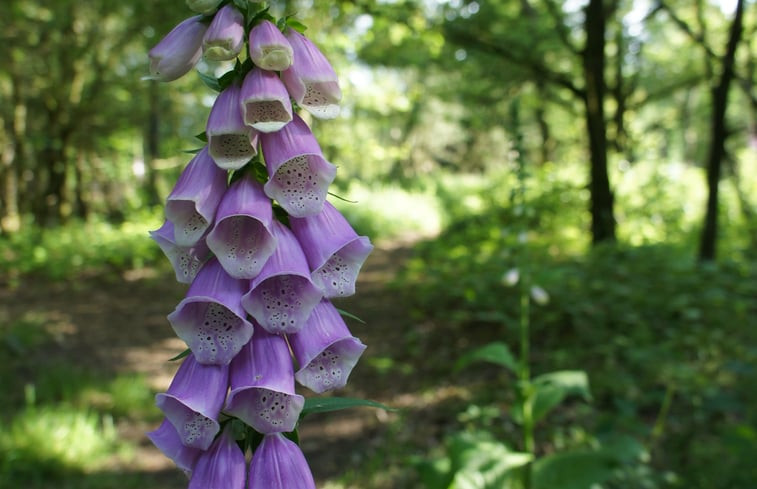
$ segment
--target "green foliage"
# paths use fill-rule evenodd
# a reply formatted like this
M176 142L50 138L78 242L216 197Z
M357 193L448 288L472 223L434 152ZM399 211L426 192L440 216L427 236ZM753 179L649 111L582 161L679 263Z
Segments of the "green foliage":
M581 235L574 227L580 224L578 201L558 197L546 173L535 172L529 179L529 209L519 209L504 202L500 207L458 208L438 239L420 244L410 265L395 286L402 290L412 289L416 317L433 323L432 334L458 337L463 333L477 349L459 360L463 366L482 360L518 372L518 364L505 346L518 340L519 289L508 285L505 274L520 264L517 222L529 222L527 267L531 283L546 289L550 297L549 303L531 307L533 365L537 373L555 371L535 376L519 396L488 394L484 406L508 405L511 420L522 424L524 400L531 403L532 415L537 422L537 446L557 447L561 450L538 457L533 465L533 487L553 487L558 479L566 487L589 487L604 481L612 487L663 487L671 483L714 488L745 487L753 471L748 462L754 451L746 445L754 436L752 412L757 400L748 385L755 379L755 349L757 281L754 264L738 252L742 242L732 243L731 260L708 266L696 265L689 229L699 219L679 215L680 205L698 191L697 180L682 179L640 188L627 181L618 197L627 211L621 230L646 230L637 245L618 244L581 252L583 244L564 237ZM707 465L712 458L727 459L733 475L720 479ZM423 469L432 473L449 473L451 466L446 454ZM587 376L592 379L593 406L584 410L569 400L576 398L590 399ZM677 198L644 198L645 193L668 192L676 188ZM482 369L480 381L490 389L490 372ZM731 222L729 232L738 236L743 224ZM583 433L570 434L576 422L584 423ZM724 188L726 210L730 204L728 188ZM495 431L499 436L511 438L513 433ZM644 175L644 167L626 175ZM620 433L634 435L617 441ZM585 372L565 371L580 366ZM654 221L653 215L670 216Z
M153 213L147 212L131 216L129 220L118 225L101 220L92 220L88 222L73 222L63 227L44 229L25 225L20 232L0 237L0 278L13 279L23 275L32 275L56 280L60 280L95 271L120 271L154 265L162 258L161 251L149 237L148 231L159 228L160 222L159 217Z
M89 411L63 406L47 406L38 408L28 408L14 418L10 424L4 426L0 425L0 482L5 487L18 487L29 482L59 478L69 471L81 471L95 469L112 452L116 442L116 432L112 418Z

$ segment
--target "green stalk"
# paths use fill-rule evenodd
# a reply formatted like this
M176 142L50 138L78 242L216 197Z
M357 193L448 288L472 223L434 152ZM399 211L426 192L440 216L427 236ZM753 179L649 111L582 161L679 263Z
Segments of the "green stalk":
M523 446L525 451L533 456L535 455L534 423L533 414L533 395L530 374L530 277L527 235L528 226L527 219L526 173L522 140L522 135L519 125L519 98L514 98L510 106L510 114L514 128L516 150L518 151L517 167L518 187L513 199L516 207L519 211L521 233L518 238L519 245L517 265L520 273L520 288L519 321L520 343L520 357L518 377L520 382L523 425ZM523 489L530 489L532 484L532 463L523 466Z

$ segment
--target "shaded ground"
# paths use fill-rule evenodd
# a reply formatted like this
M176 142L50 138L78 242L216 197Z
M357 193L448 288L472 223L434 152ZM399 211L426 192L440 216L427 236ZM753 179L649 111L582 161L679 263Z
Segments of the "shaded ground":
M53 339L26 353L31 357L16 374L33 380L35 358L49 362L66 362L101 375L143 374L155 391L165 391L178 364L165 361L184 349L184 344L176 338L165 317L182 298L186 287L176 283L163 271L144 270L125 274L121 279L98 277L62 283L28 279L15 289L0 288L0 321L12 323L21 321L44 322ZM403 295L387 287L410 253L409 245L378 246L365 265L360 277L357 296L338 302L338 306L364 319L367 324L348 319L351 331L369 346L345 389L336 395L373 399L399 408L417 406L418 395L426 395L425 402L447 395L444 390L422 394L423 377L407 357L408 328L414 327ZM388 435L395 443L407 436L426 436L420 432L397 433L390 429L398 414L363 408L331 414L314 415L304 420L300 432L301 443L319 483L356 471L372 459L378 464L385 463L382 448ZM177 489L186 487L186 478L144 438L144 432L156 427L159 414L156 408L151 419L120 419L117 424L120 437L139 444L139 450L127 457L114 457L106 472L96 475L118 487L118 473L139 474L141 489Z

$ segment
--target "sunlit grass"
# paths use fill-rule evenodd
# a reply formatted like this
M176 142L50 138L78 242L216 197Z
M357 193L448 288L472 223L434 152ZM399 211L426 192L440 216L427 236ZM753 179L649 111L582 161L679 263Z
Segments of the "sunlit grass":
M149 239L148 231L159 227L161 218L157 213L145 212L119 224L112 224L100 219L94 219L88 222L73 221L62 227L41 229L28 222L19 232L0 238L0 277L12 280L26 274L33 274L59 280L79 274L83 271L93 270L138 268L156 262L161 256L159 248Z
M23 473L35 478L35 473L77 471L86 471L95 469L112 452L116 445L116 431L111 416L69 406L31 406L23 410L4 426L0 427L0 457L1 461L0 482L2 477L19 478Z

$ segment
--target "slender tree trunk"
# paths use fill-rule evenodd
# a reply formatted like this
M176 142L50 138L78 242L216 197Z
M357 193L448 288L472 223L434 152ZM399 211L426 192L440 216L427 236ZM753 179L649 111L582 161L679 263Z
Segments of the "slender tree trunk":
M23 100L21 92L22 86L19 78L12 73L11 78L11 98L13 109L11 118L5 122L6 133L9 140L5 146L0 163L3 168L2 193L3 211L0 217L0 227L3 231L10 232L17 231L20 227L19 192L19 175L25 151L25 138L27 115L27 110Z
M727 137L727 131L725 118L729 88L734 76L734 67L735 55L743 28L742 22L743 14L743 0L738 0L734 19L731 25L727 47L722 63L722 73L719 81L712 91L713 108L712 113L710 146L708 154L706 179L708 187L708 196L704 224L700 239L699 261L713 261L716 257L716 250L718 223L718 194L722 163L725 153L725 141Z
M603 104L606 87L604 78L605 60L605 41L606 21L603 0L591 0L586 8L585 17L586 44L583 54L583 63L586 88L584 99L590 150L590 202L592 242L596 244L615 240L615 221L613 213L613 196L610 186L607 165L607 144L606 125Z

